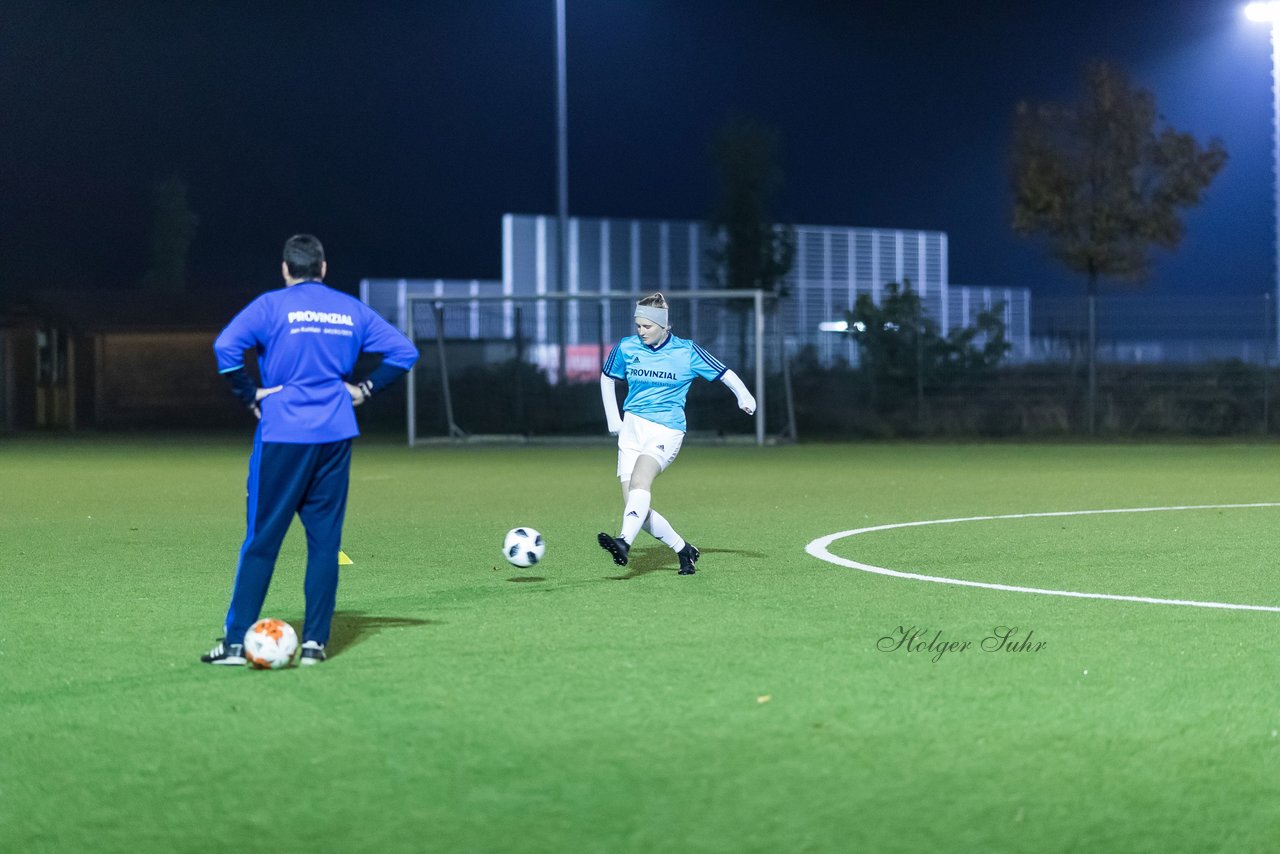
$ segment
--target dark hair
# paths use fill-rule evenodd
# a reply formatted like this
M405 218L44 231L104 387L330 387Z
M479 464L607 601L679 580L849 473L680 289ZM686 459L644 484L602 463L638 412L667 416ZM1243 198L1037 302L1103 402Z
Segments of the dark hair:
M284 245L283 260L286 265L289 276L295 279L319 279L323 276L324 251L320 242L315 236L308 234L298 234L289 238Z
M666 309L668 305L664 295L660 292L656 292L644 297L638 301L638 305L644 306L648 306Z

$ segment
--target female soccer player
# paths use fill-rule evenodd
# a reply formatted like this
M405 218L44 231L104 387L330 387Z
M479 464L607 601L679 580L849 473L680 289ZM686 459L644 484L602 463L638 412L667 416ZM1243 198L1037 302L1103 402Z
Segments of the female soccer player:
M617 474L621 482L625 504L619 537L600 532L597 540L619 566L627 566L629 551L641 527L678 553L681 575L693 575L700 551L681 537L664 517L650 506L653 480L673 462L681 448L686 426L684 407L689 387L695 377L724 382L735 394L739 408L749 415L754 413L756 402L739 377L694 342L676 337L670 330L667 302L660 292L640 299L634 314L637 336L625 338L612 349L602 369L601 390L609 432L619 436ZM625 416L619 416L614 381L626 381Z

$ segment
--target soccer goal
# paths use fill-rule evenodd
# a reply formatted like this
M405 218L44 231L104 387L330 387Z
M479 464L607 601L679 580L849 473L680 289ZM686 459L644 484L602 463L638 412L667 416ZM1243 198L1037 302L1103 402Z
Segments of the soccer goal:
M500 282L423 280L366 280L361 287L362 298L407 334L419 347L423 357L409 375L406 405L406 433L410 447L422 441L589 437L606 435L598 385L603 360L617 341L634 333L633 308L641 294L629 292L525 295L502 294ZM740 375L758 400L754 417L740 413L727 389L695 381L686 407L690 439L709 438L764 444L770 436L786 435L792 419L772 413L788 409L772 405L775 395L784 399L787 381L773 295L757 290L666 291L674 334L695 341Z

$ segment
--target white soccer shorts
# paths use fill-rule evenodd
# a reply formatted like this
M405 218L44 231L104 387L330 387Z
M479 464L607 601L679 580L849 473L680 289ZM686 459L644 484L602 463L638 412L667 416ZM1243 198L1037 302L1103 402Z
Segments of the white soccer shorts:
M663 471L674 461L680 450L684 436L683 432L661 425L627 412L624 416L618 439L618 458L617 473L620 481L629 481L640 454L646 455L657 461Z

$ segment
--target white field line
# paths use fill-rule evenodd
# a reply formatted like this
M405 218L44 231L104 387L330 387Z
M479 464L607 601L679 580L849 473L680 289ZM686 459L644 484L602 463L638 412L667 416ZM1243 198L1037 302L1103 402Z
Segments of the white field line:
M981 516L887 524L834 533L815 539L806 546L806 552L821 560L854 569L904 579L1004 591L1088 599L1100 599L1154 604L1271 612L1280 612L1280 606L1267 606L1171 599L1047 589L956 579L899 571L851 560L834 555L827 549L834 541L853 536L879 531L913 527L983 521L1113 514L1225 509L1266 508L1280 507L1280 503L1253 503L1249 504L1223 504L1070 511Z

